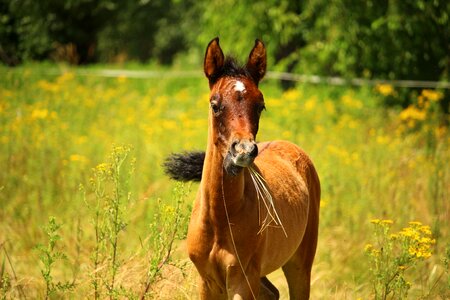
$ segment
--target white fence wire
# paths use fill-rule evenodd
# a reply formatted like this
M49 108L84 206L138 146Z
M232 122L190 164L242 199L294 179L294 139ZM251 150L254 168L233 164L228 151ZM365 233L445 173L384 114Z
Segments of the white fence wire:
M318 84L323 84L339 86L373 86L381 84L388 84L395 87L416 88L450 89L450 82L442 81L399 80L370 79L360 78L327 77L325 76L309 75L281 72L277 72L269 71L265 77L269 79L291 81L303 83ZM202 77L203 73L199 71L152 71L136 70L114 69L71 69L76 75L83 76L108 77L122 77L146 79L147 78L191 78ZM44 70L40 73L51 75L59 75L65 72L64 70L53 69L54 70Z

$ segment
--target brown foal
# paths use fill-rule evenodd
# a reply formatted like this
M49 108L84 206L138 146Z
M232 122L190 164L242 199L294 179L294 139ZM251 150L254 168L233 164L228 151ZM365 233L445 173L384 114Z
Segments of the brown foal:
M205 153L176 155L166 165L167 172L177 179L190 180L201 175L200 187L195 201L189 226L187 241L188 252L200 275L200 299L279 299L278 291L265 276L281 267L286 277L289 288L290 299L308 299L310 292L310 276L317 245L319 216L320 184L316 171L307 154L297 146L287 141L256 142L260 116L265 107L263 96L257 85L266 73L266 51L263 43L257 39L245 66L239 66L232 58L224 57L217 37L208 44L204 61L204 72L209 81L210 93L210 104L207 147ZM194 176L191 171L196 168L203 168ZM184 171L190 175L179 175ZM259 179L260 186L254 182Z

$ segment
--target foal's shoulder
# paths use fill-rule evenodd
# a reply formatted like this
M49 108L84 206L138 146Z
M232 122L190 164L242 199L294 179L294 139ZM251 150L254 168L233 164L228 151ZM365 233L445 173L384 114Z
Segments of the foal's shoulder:
M300 166L302 165L307 166L312 165L311 159L309 157L306 152L297 145L291 142L283 140L275 140L266 142L258 143L259 156L262 158L268 159L276 157L280 157L286 160L290 161L295 165Z
M273 140L275 141L270 141L258 143L258 148L259 154L263 154L265 151L269 151L272 154L276 153L283 156L297 156L301 154L306 155L306 153L297 145L289 141L283 140Z

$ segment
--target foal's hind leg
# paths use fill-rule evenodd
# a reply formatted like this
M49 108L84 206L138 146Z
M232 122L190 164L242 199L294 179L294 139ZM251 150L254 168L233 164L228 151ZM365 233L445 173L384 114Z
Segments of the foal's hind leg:
M286 278L288 284L289 290L289 299L296 300L300 300L309 299L310 291L310 275L311 269L295 261L289 261L282 268Z
M268 277L262 277L260 281L260 293L258 297L258 300L278 300L280 296L279 293L278 289L266 278Z
M288 283L290 299L303 299L309 299L310 295L310 291L311 271L316 250L318 237L319 208L320 198L320 183L316 172L312 164L308 158L302 158L297 163L297 167L300 174L304 174L303 176L307 179L309 194L309 208L308 219L304 236L300 245L296 252L293 256L282 268ZM308 166L305 170L305 164Z

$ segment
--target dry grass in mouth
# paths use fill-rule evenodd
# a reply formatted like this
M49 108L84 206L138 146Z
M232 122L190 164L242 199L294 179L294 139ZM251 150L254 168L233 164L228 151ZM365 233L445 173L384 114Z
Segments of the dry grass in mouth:
M248 169L256 190L259 203L259 223L261 227L257 234L260 234L270 226L275 227L280 227L283 231L286 237L288 236L281 221L276 210L274 202L269 190L267 187L267 184L263 176L256 171L253 166L249 166ZM267 213L264 219L261 218L261 201L264 206L267 212Z

